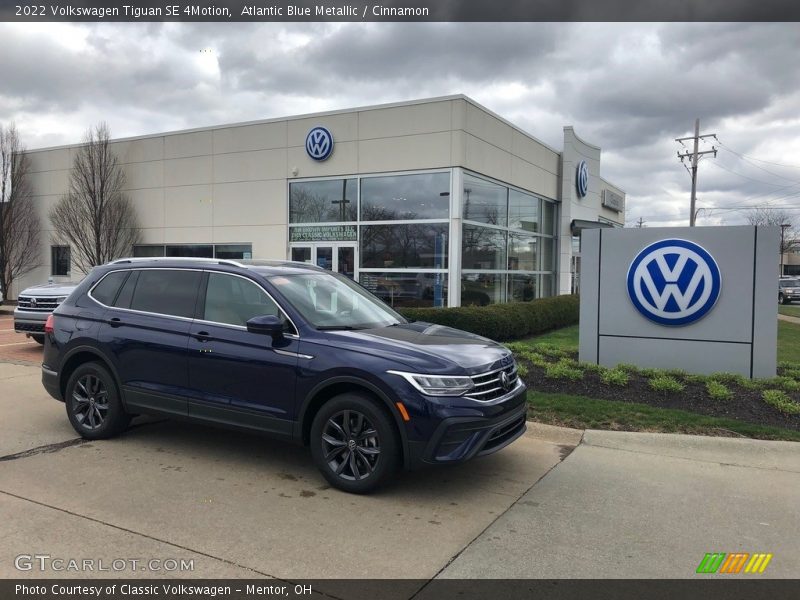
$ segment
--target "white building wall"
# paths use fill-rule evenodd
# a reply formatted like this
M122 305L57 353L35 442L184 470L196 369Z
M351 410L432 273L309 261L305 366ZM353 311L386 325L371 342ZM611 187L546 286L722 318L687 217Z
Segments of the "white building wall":
M127 176L126 189L138 213L142 230L142 243L252 243L254 258L283 258L288 255L288 181L297 178L350 175L452 167L463 167L557 201L568 187L560 178L560 154L462 95L443 98L139 137L115 141L112 145ZM50 250L52 229L47 216L50 208L68 188L69 172L77 146L31 151L33 188L43 229L41 248L42 266L18 282L17 290L50 278ZM335 150L329 159L321 163L308 158L305 149L305 136L314 126L324 126L334 134ZM598 193L599 154L598 150L591 191ZM594 201L584 211L578 204L565 215L591 213ZM573 144L568 147L565 136L565 155L574 160ZM570 237L564 233L562 214L562 252ZM72 273L73 280L83 274Z

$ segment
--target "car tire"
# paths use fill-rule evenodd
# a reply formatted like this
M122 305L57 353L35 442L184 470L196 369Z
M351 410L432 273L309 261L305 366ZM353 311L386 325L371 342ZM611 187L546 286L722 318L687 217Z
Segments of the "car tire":
M370 492L389 481L396 472L400 462L400 445L399 436L388 410L375 399L365 394L347 393L335 397L326 402L317 413L312 424L310 440L312 456L317 467L332 486L347 492L361 494Z
M783 294L781 293L779 293L778 298L779 303L783 305L787 304L787 302Z
M77 433L86 439L106 439L117 435L126 429L130 422L130 416L125 412L115 380L106 367L96 362L90 362L81 365L72 373L66 386L65 401L67 414L70 422Z
M42 335L34 335L30 337L36 342L41 345L44 345L45 341L45 337Z

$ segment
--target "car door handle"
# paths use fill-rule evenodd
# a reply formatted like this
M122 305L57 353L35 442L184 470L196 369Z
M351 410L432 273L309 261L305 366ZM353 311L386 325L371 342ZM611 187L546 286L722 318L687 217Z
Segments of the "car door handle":
M122 325L122 320L118 317L113 317L108 320L108 324L113 327L118 327Z
M208 332L204 331L200 331L196 333L195 332L194 336L198 341L202 342L206 342L210 340L211 338Z

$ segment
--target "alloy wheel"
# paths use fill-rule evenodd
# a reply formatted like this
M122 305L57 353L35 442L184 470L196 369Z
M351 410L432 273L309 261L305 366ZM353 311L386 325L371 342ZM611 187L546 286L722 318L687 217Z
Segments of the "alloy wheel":
M72 396L74 403L74 415L77 422L83 427L90 430L95 430L101 427L105 421L109 407L108 391L104 383L96 375L86 374L79 378L75 385Z
M380 456L380 443L377 430L367 417L361 412L354 410L343 410L330 417L323 428L322 437L324 458L330 468L337 476L350 481L359 481L367 478L374 472Z

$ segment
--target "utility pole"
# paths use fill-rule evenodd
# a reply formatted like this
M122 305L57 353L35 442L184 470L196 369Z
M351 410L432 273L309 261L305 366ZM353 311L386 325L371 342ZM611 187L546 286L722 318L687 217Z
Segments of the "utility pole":
M700 135L700 121L698 117L695 122L695 135L674 140L685 146L683 142L687 140L693 140L693 151L691 152L687 149L684 153L678 152L678 157L685 166L684 159L690 158L691 169L687 168L691 175L692 180L690 210L690 226L695 226L696 214L696 189L698 164L700 156L707 154L713 154L716 158L717 150L713 145L711 150L703 151L699 151L698 147L700 139L711 137L716 138L716 134L710 134Z

